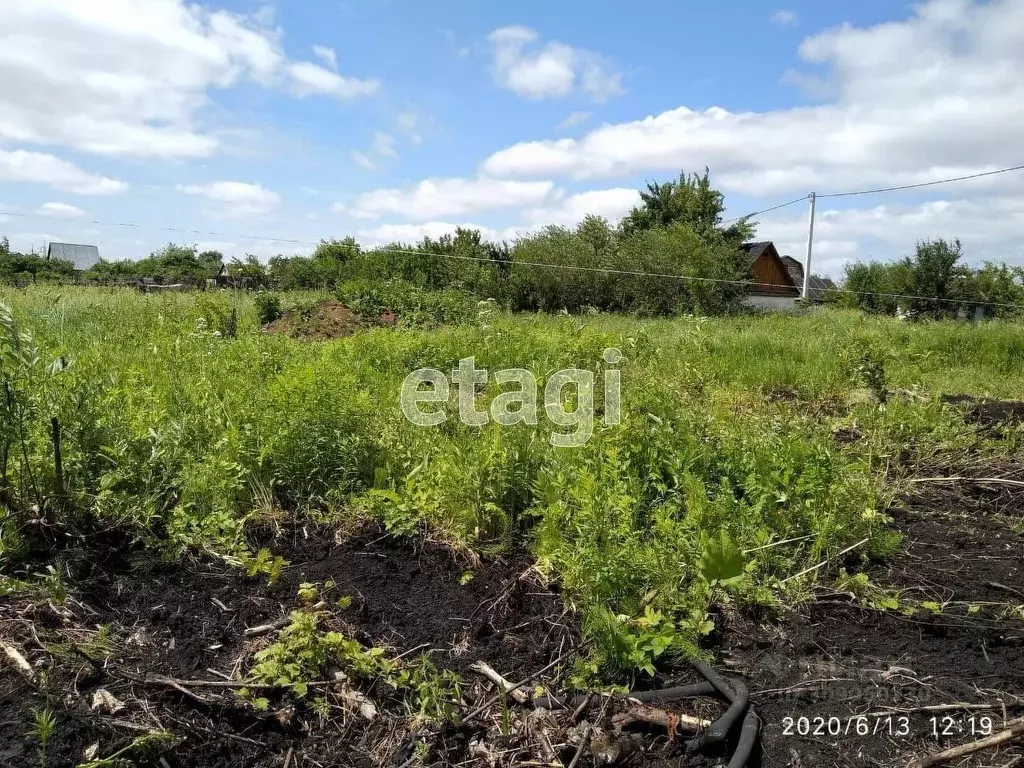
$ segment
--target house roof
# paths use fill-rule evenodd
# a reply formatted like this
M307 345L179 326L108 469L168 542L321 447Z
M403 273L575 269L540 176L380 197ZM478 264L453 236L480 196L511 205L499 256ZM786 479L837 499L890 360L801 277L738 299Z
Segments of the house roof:
M825 292L836 287L835 283L829 278L823 278L812 273L808 282L808 297L812 299L820 299L824 297ZM787 255L782 257L782 261L793 282L802 289L804 276L803 264L795 259Z
M64 260L72 262L75 270L86 270L98 263L100 259L97 246L91 245L74 244L55 242L49 242L47 252L47 260Z
M741 245L742 250L746 252L749 266L752 271L756 272L755 266L758 261L764 259L774 262L777 267L773 272L787 282L776 284L775 278L752 286L751 293L755 295L777 295L792 296L799 295L800 285L795 282L782 260L773 242L769 241L748 242Z
M752 265L758 258L771 249L774 250L774 244L770 241L761 241L757 242L742 243L741 248L747 252L749 263Z

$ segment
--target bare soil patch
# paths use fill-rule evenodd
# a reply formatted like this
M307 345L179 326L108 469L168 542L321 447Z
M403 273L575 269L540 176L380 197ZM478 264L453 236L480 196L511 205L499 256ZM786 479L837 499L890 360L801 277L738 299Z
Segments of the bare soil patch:
M539 582L523 556L501 559L472 568L443 546L423 541L391 538L372 525L339 542L333 530L297 531L274 543L274 551L292 562L274 585L214 562L162 565L131 559L93 574L62 606L45 599L1 603L2 639L23 650L31 663L44 659L42 648L77 636L83 643L101 623L113 627L118 650L101 669L70 653L50 670L51 708L56 711L58 727L48 746L48 766L77 766L88 747L98 741L100 757L129 745L142 732L164 728L183 738L173 749L151 754L136 749L130 756L141 765L202 766L281 766L291 750L293 765L376 765L383 745L399 746L398 735L364 722L357 717L325 726L306 707L277 699L266 714L240 702L228 689L146 684L142 680L226 681L247 670L253 651L270 643L270 637L246 637L244 629L280 619L296 608L296 591L301 583L335 581L337 593L353 598L349 607L327 606L348 634L368 646L385 646L391 655L428 653L437 666L463 673L472 662L482 660L516 680L538 671L579 642L578 626L557 593ZM47 705L38 688L6 664L0 668L0 764L13 767L39 765L38 740L28 737L33 710ZM92 712L87 704L101 688L126 704L118 713ZM464 754L468 734L452 731L436 741L435 750ZM385 693L369 691L381 707L388 706Z
M968 395L947 395L942 398L942 402L962 408L967 420L989 430L1004 426L1012 426L1024 424L1024 401L997 400L978 398Z
M779 622L737 616L727 629L722 662L750 676L753 699L763 719L762 740L764 766L905 766L912 757L983 737L988 716L995 730L1024 709L1024 488L969 481L922 483L893 515L896 527L906 535L902 552L886 564L868 570L872 583L899 590L906 601L938 604L942 610L919 609L910 614L863 607L844 595L821 598ZM1019 739L1017 745L985 751L954 763L959 766L1006 766L1024 755ZM950 470L951 476L977 472L998 477L1020 472L1019 463L997 467Z
M379 317L365 317L352 311L339 300L326 299L307 309L294 309L285 311L280 317L264 326L263 331L270 333L282 333L291 337L309 340L327 340L343 338L365 329L380 326L394 326L398 320L397 314L389 310L384 311Z

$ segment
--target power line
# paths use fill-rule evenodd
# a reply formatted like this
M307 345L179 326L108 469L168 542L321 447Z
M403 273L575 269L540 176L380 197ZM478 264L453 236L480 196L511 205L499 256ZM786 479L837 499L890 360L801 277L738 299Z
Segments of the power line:
M726 224L743 219L747 219L756 216L783 208L808 199L810 195L805 195L793 200L764 209L743 215L723 220L718 224Z
M150 229L176 233L283 243L316 246L318 242L289 238L198 230L194 229L150 226L126 222L114 222L91 219L85 221L94 225ZM1024 164L995 170L928 182L882 188L830 193L816 194L817 198L834 198L885 193L933 186L991 176L1015 171L1024 170ZM805 195L798 198L746 214L723 220L719 224L726 224L778 210L808 199L810 195ZM7 216L27 218L47 218L43 216L18 212L0 211L0 216Z
M1024 164L1006 168L934 181L884 188L872 189L835 193L817 194L817 198L833 198L885 193L934 186L996 175L1015 171L1024 170Z
M539 262L509 261L486 257L478 257L405 249L377 247L370 252L419 256L428 255L463 261L486 262L509 266L525 266L628 276L685 280L696 282L743 285L749 288L778 288L775 284L720 278L711 278L664 273ZM266 236L227 233L180 228L150 226L127 222L113 222L91 219L88 223L104 226L151 229L176 233L315 246L319 242ZM1024 170L1024 164L1001 169L929 182L883 188L836 193L818 194L817 198L833 198L883 193L927 187ZM830 288L829 292L853 295L870 296L984 306L1020 308L1014 304L877 292ZM721 221L721 225L781 209L810 198L809 194L771 207ZM14 216L28 218L33 215L19 212L0 212L1 216ZM359 250L361 246L337 243L338 246Z
M816 198L835 198L885 193L934 186L985 177L1016 171L1024 170L1024 164L990 171L933 181L883 188L869 189L843 192L816 194ZM783 208L808 199L809 195L804 196L771 207L721 221L720 224L725 224L757 216Z

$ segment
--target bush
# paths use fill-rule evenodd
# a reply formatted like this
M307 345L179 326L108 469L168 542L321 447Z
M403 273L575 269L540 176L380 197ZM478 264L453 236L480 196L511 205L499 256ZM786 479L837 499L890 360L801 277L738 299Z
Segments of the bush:
M261 292L256 294L254 299L259 319L260 325L265 325L272 322L281 316L281 303L280 296L276 293Z

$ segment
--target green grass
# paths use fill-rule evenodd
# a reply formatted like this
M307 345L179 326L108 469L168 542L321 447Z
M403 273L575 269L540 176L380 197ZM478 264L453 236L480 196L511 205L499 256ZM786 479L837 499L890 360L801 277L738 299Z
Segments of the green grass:
M937 402L942 392L1024 399L1024 328L1011 322L909 324L847 311L824 311L802 316L639 320L621 316L504 315L484 306L478 319L439 328L376 329L334 342L310 343L261 333L253 298L242 294L180 294L145 296L126 290L42 288L0 292L39 358L12 356L10 334L0 329L3 377L14 394L7 408L7 507L0 553L9 569L32 543L23 523L35 504L53 524L75 526L91 520L123 526L169 555L197 547L237 556L246 551L245 528L250 521L291 516L331 520L371 513L401 532L426 524L458 545L492 553L529 545L543 568L562 581L597 643L595 670L644 670L664 654L693 654L708 625L709 602L777 604L805 596L818 573L784 583L780 581L867 537L860 554L882 557L897 545L883 515L888 499L880 473L905 445L952 445L971 438L958 416ZM420 366L450 371L462 357L475 356L477 368L528 368L541 379L564 367L602 371L601 352L612 346L622 349L622 424L598 426L582 449L554 449L548 442L551 424L468 427L450 420L440 428L415 428L402 417L398 398L404 376ZM879 408L856 368L865 352L879 362L893 397ZM62 425L64 494L56 494L50 419ZM852 445L840 445L833 430L854 425L866 436ZM237 339L223 338L218 330L234 308L238 315ZM284 306L313 302L315 295L284 295ZM64 370L46 369L63 356ZM492 381L481 399L498 394Z

